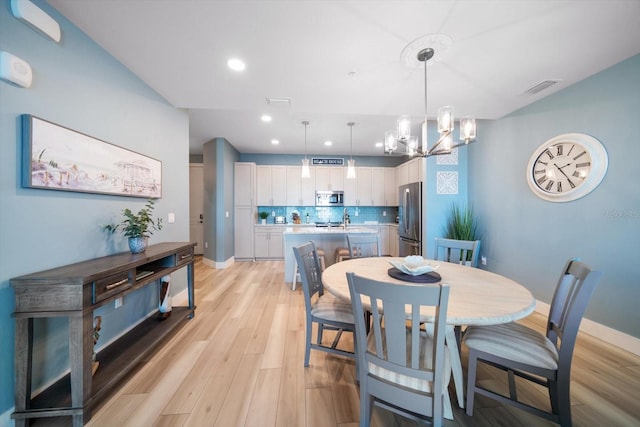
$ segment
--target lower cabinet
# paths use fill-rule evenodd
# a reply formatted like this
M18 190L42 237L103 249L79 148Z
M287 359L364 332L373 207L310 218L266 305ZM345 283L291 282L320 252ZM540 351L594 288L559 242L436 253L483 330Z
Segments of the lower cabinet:
M272 227L256 226L254 229L254 255L256 259L283 259L283 227Z
M398 226L388 226L389 234L389 245L390 255L394 257L399 257L399 243Z

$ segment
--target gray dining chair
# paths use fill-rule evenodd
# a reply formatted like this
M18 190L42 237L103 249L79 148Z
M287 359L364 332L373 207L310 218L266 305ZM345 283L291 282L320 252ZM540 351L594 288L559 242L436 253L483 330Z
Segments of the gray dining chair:
M481 240L470 241L440 238L435 238L436 254L436 259L449 262L477 267Z
M580 323L592 294L602 275L600 271L593 271L586 265L576 260L568 260L559 279L552 301L545 335L518 323L489 326L471 326L467 330L463 341L469 349L466 415L473 415L474 395L480 394L558 423L562 426L571 426L570 379L572 356ZM551 406L551 411L544 410L523 402L517 396L515 376L543 386L548 389ZM509 397L476 384L477 366L481 362L508 372Z
M310 349L319 350L334 354L355 358L354 352L337 348L338 343L344 331L354 332L355 327L352 309L350 304L339 301L331 294L325 293L321 278L322 271L315 246L313 242L307 243L293 248L294 253L300 272L305 304L306 318L306 337L304 366L309 367ZM322 343L324 329L338 331L330 347ZM317 326L317 335L315 343L312 337L312 327L315 322Z
M381 250L379 242L378 234L346 234L349 253L349 257L352 258L368 257L381 256Z
M347 273L348 281L356 328L356 363L360 385L360 427L370 426L371 414L374 404L413 419L429 418L433 426L442 426L443 417L452 418L450 401L447 388L451 370L449 356L445 344L445 326L449 292L449 286L440 284L426 285L388 283L365 278L352 273ZM432 336L420 328L420 307L435 308L434 332ZM372 311L371 331L367 333L365 310ZM411 321L411 326L407 327L407 320Z

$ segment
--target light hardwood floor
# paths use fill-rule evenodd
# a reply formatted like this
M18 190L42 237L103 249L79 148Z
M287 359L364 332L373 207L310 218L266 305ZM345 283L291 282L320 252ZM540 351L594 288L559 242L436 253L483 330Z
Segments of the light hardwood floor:
M359 402L353 361L313 350L309 368L303 368L304 339L304 307L301 289L294 291L283 285L283 261L237 263L224 270L210 269L199 260L196 264L196 315L125 383L94 415L89 426L293 426L297 427L358 426ZM640 426L640 406L637 401L640 391L640 358L583 334L579 338L574 357L572 388L574 426ZM505 407L478 395L473 418L458 409L452 386L451 392L455 421L445 420L445 426L546 426L554 424L517 410ZM375 408L373 426L412 426L416 423ZM478 378L502 388L506 384L499 372L486 368L479 371ZM531 387L522 389L522 395L543 405L547 404L546 391ZM537 313L524 321L542 331L545 319ZM466 352L463 347L463 365L466 365ZM345 347L352 344L343 338Z

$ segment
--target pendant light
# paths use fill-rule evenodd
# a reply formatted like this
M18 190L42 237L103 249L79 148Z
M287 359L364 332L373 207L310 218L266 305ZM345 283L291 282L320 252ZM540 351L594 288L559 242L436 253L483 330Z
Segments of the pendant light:
M309 160L307 157L307 125L310 123L307 121L300 122L304 125L305 129L305 157L302 161L301 177L304 178L310 178L310 171Z
M349 179L356 179L355 162L352 157L353 149L353 127L355 124L354 122L350 122L346 124L350 127L350 143L351 157L348 161L347 172L346 178Z

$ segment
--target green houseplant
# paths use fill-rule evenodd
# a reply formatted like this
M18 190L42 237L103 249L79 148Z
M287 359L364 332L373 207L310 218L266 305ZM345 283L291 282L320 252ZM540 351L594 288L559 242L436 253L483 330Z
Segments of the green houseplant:
M477 240L477 221L472 206L468 206L466 205L462 208L455 204L452 204L447 222L446 224L445 237L449 239L473 241Z
M263 224L265 224L267 219L269 215L269 213L265 211L262 211L258 213L259 217L262 221Z
M140 253L146 250L148 239L154 232L162 229L162 218L159 217L154 220L153 216L154 204L154 199L148 199L145 205L136 214L128 208L123 209L122 213L124 218L119 224L110 224L103 227L108 231L112 233L120 228L124 236L128 237L129 247L132 253Z

